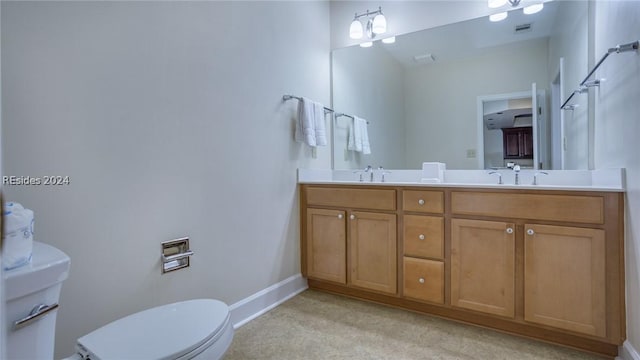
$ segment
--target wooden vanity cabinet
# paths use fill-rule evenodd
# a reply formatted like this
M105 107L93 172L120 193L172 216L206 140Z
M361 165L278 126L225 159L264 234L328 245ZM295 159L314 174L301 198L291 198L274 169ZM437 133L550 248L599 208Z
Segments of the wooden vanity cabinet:
M302 246L305 257L303 257L303 274L312 279L324 280L346 285L351 287L370 290L390 294L397 294L397 242L396 193L395 189L377 189L310 186L303 188L303 212L307 221L303 224L306 235L303 239Z
M503 153L504 159L533 159L533 134L532 127L516 127L514 128L503 128Z
M557 191L526 189L492 189L430 186L425 188L382 185L375 186L301 185L302 270L310 287L461 321L614 357L625 339L624 266L624 194L619 192Z

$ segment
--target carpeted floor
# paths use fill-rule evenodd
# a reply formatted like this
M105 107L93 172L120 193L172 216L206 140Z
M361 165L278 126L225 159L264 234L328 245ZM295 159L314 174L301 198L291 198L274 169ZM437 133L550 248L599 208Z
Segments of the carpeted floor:
M262 316L241 327L236 331L233 343L224 360L243 359L439 359L516 360L575 359L585 360L602 358L569 349L504 334L493 331L348 298L311 290L307 290Z

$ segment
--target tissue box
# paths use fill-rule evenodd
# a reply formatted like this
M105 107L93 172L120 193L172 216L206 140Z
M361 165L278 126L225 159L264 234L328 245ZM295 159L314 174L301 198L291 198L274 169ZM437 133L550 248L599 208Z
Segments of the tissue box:
M4 223L2 259L2 264L5 270L9 270L26 264L30 262L33 248L34 218L33 210L25 209L19 203L5 203L4 210Z
M421 182L426 183L442 183L444 180L444 173L446 169L446 164L438 162L424 162L422 169L422 175Z

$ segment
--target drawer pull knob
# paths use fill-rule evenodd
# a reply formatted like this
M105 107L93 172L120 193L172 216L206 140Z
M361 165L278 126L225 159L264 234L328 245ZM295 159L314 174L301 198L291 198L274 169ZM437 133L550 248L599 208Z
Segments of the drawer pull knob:
M357 219L356 218L356 216L352 214L351 216L350 214L350 219L353 220Z
M337 218L338 216L338 219L342 219L343 218L343 214L338 214Z
M533 229L528 229L527 232L528 235L534 235L535 233Z
M425 283L425 279L423 278L419 278L419 283L424 284Z
M419 205L424 205L425 203L426 202L422 199L419 199L418 202Z
M510 227L506 229L506 231L508 234L512 234L514 232L513 228Z
M421 234L417 237L421 240L424 240L425 239L425 235L423 234Z

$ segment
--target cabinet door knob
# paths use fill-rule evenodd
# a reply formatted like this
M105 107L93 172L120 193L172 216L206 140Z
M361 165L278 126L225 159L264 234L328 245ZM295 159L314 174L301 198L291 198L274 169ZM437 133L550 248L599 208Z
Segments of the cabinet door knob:
M418 202L419 205L424 205L425 203L426 202L422 199L419 199Z
M423 278L419 278L419 283L424 284L425 283L425 279Z
M343 214L338 214L337 218L338 216L338 219L342 219L343 218Z
M528 235L534 235L535 233L533 229L528 229L527 232Z
M350 219L352 220L356 219L356 216L352 214L351 216L350 214Z
M424 240L425 239L425 235L423 234L421 234L417 237L421 240Z
M510 227L506 229L506 231L508 234L512 234L514 232L513 228Z

